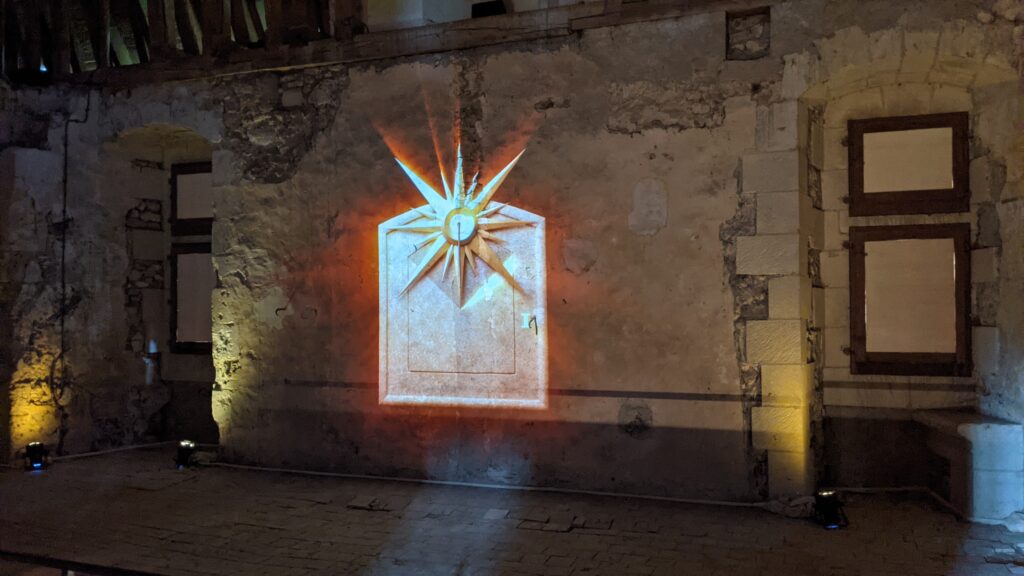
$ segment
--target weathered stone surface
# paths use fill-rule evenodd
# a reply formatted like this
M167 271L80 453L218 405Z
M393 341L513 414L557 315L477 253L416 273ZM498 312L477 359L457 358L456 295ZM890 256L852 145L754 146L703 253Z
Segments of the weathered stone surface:
M727 15L727 43L727 58L731 60L751 60L765 57L770 53L771 39L771 26L770 13L768 9L751 13L731 14Z
M754 363L771 364L800 364L806 361L806 340L803 320L765 320L763 321L751 321L747 323L747 360Z
M794 234L788 235L762 235L737 238L737 274L774 275L798 274L800 270L800 238Z
M580 275L589 271L596 263L599 257L594 243L585 239L571 238L563 241L562 246L562 262L566 269L576 275Z
M752 408L752 426L754 447L758 449L779 450L797 452L809 449L809 411L806 407L798 406L763 406Z
M800 192L794 191L790 192L764 193L757 195L757 234L788 234L798 232L800 225Z
M813 382L812 366L807 364L778 365L774 364L763 364L761 368L761 384L764 403L773 406L793 406L804 407L809 405Z
M798 154L795 150L785 152L772 152L749 154L743 156L743 192L770 192L795 191L799 189L799 169Z
M633 190L632 199L633 199L632 210L629 215L629 227L634 233L644 236L650 236L655 234L666 225L668 218L668 195L664 183L656 179L644 179L636 184Z
M769 318L774 319L782 319L809 318L811 301L811 282L810 278L799 276L783 276L769 280L769 301L770 311Z

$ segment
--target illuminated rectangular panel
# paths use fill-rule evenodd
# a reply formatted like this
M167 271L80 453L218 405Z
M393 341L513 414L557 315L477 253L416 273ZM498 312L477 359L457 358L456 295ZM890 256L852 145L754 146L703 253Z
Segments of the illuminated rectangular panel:
M531 225L494 231L500 242L491 242L494 252L521 288L517 289L475 255L475 267L465 268L462 298L458 296L453 265L446 271L442 261L404 293L402 292L427 250L415 248L425 236L395 229L421 218L421 213L414 210L387 221L379 227L380 321L380 402L387 404L416 404L462 406L500 406L542 408L547 406L547 360L544 219L525 211L505 205L493 218L525 221Z

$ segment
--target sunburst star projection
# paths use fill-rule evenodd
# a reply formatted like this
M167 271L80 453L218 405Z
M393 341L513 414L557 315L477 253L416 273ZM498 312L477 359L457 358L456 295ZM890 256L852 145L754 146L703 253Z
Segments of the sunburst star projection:
M493 200L495 194L511 170L526 150L521 152L477 192L479 172L474 175L468 187L465 183L461 150L459 145L455 171L450 185L442 169L443 196L396 157L396 161L428 203L415 209L420 216L410 223L393 228L397 230L426 234L425 238L416 244L416 250L427 249L401 292L403 296L443 258L442 281L447 279L449 269L453 268L457 303L462 307L464 277L466 266L476 275L475 257L479 258L517 290L523 290L488 243L502 243L501 237L494 233L504 229L534 225L503 215L501 219L496 218L507 205Z

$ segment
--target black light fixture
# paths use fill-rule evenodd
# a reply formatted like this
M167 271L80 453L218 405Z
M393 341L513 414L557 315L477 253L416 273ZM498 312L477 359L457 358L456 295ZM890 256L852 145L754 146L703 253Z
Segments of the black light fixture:
M46 467L47 461L48 451L43 443L39 442L31 442L26 446L24 452L26 470L40 470Z
M193 458L196 447L195 443L189 439L179 440L175 462L178 469L189 467L194 463Z
M849 524L843 508L843 504L835 490L822 490L817 492L815 499L815 517L820 524L827 530L833 530L843 528Z

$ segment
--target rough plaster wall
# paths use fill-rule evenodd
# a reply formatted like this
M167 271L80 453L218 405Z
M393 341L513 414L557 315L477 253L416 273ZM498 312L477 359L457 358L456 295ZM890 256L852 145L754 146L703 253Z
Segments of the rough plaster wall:
M3 425L12 434L4 446L4 458L30 441L43 440L56 452L77 452L151 439L160 429L160 413L168 394L159 385L147 387L145 356L129 335L142 305L132 297L132 289L162 288L162 262L158 259L133 259L128 227L133 218L153 220L140 206L137 194L142 164L134 164L103 146L125 128L172 121L204 130L197 117L207 115L186 92L161 89L158 98L143 89L135 105L124 106L108 95L58 89L41 91L20 90L4 112L1 147L5 168L2 189L4 218L1 254L4 262L2 323L6 332L0 374L10 387L4 401L12 416ZM69 154L65 218L63 169L66 127Z
M732 239L749 234L750 221L765 218L736 185L738 157L758 146L774 146L770 129L762 142L753 137L762 109L790 118L772 104L800 96L799 81L786 87L778 59L728 64L713 50L724 27L723 14L587 32L578 42L555 42L525 51L494 49L349 71L338 115L295 169L294 176L279 186L245 183L234 168L225 168L218 204L227 220L217 257L224 284L217 298L219 386L214 408L232 456L252 461L473 480L582 486L714 497L757 497L759 455L749 450L745 392L757 389L756 366L745 366L741 321L764 313L769 275L734 276L729 266ZM418 202L393 167L381 139L428 176L434 172L432 131L450 162L451 117L459 119L470 162L491 169L527 141L530 150L509 184L509 199L549 218L549 269L553 381L558 389L625 393L626 398L553 396L551 411L540 415L473 411L380 409L373 404L375 360L373 224ZM778 6L773 30L783 29L780 45L804 49L833 30L808 30L824 21L863 26L836 31L830 40L782 60L812 85L823 68L836 86L868 80L864 67L886 51L865 49L879 39L905 41L902 31L876 31L913 12L913 6L855 12L843 4L835 20L807 18L836 4L804 2ZM713 458L702 472L674 462L643 477L593 464L601 453L638 452L649 459L669 444L687 458ZM941 26L946 19L975 18L974 11L952 2L932 3L922 25ZM1001 22L986 46L1008 61L1010 29ZM944 37L954 50L976 30L959 21ZM820 182L808 182L809 203L820 204ZM648 57L658 44L680 48L661 58ZM673 398L629 398L630 393L669 392ZM807 223L809 236L824 237L822 221ZM724 401L697 400L700 394L720 394ZM300 446L294 442L297 428L305 435ZM299 194L305 211L294 212ZM810 270L821 265L808 255ZM683 270L664 266L684 261ZM717 450L700 448L711 439ZM275 345L303 341L303 347Z
M721 13L679 26L660 24L652 30L599 31L577 42L553 44L534 51L493 51L351 70L338 95L338 111L289 179L279 185L248 183L234 174L217 175L229 183L218 191L216 259L223 288L216 297L218 384L215 409L228 450L248 460L500 482L559 483L661 492L679 491L665 473L646 478L625 466L602 470L592 450L620 453L626 445L638 456L676 448L678 454L706 460L708 467L690 467L684 457L669 467L691 495L742 498L749 494L742 396L734 347L732 294L722 286L726 277L718 227L737 211L736 154L754 146L755 108L751 83L737 79L721 85L694 83L692 67L720 66L723 54L708 50L725 31ZM374 406L377 350L375 225L419 201L391 160L388 144L431 179L436 179L431 128L450 163L453 122L460 123L467 157L487 175L524 145L529 149L503 190L502 198L548 218L551 381L559 389L596 393L598 397L555 396L547 413L385 409ZM633 61L608 64L622 41L682 45L679 68L667 61L638 75ZM505 439L488 443L448 435L460 425L476 433ZM308 442L296 447L294 426L303 419ZM572 442L591 426L601 440ZM701 446L711 442L721 447L712 454ZM655 395L654 399L628 398L632 393ZM546 434L560 439L544 448ZM510 449L521 456L503 463ZM650 100L629 100L640 91Z
M824 77L857 83L859 66L885 54L871 48L877 32L899 25L937 31L948 21L974 34L978 7L954 1L901 3L804 0L773 7L771 58L724 62L724 13L595 30L570 40L478 50L353 68L329 67L296 72L252 75L244 80L157 87L104 97L97 121L82 139L83 213L123 221L128 202L104 214L92 199L102 154L89 151L121 131L157 122L185 125L220 145L214 153L217 221L213 244L220 282L214 298L217 383L212 406L227 454L240 460L355 471L517 483L544 484L719 498L751 499L761 495L759 454L750 450L749 408L759 393L757 367L744 365L744 322L764 315L768 277L733 275L735 242L762 218L753 195L739 188L741 155L772 144L765 113ZM504 189L506 199L547 217L552 385L561 390L546 413L385 409L376 406L376 224L419 201L391 161L389 146L434 179L433 131L449 164L452 122L459 122L470 161L486 174L524 144L530 149ZM106 262L122 272L97 275L82 301L119 337L100 336L123 346L123 303L108 306L90 296L101 287L123 292L123 238L81 252L84 266ZM59 109L60 98L46 94L26 112L20 134L34 134L47 110ZM1001 15L985 39L1002 55L1012 50L1012 28ZM113 380L95 358L78 357L90 383ZM1006 235L1007 209L999 204L1000 234Z

